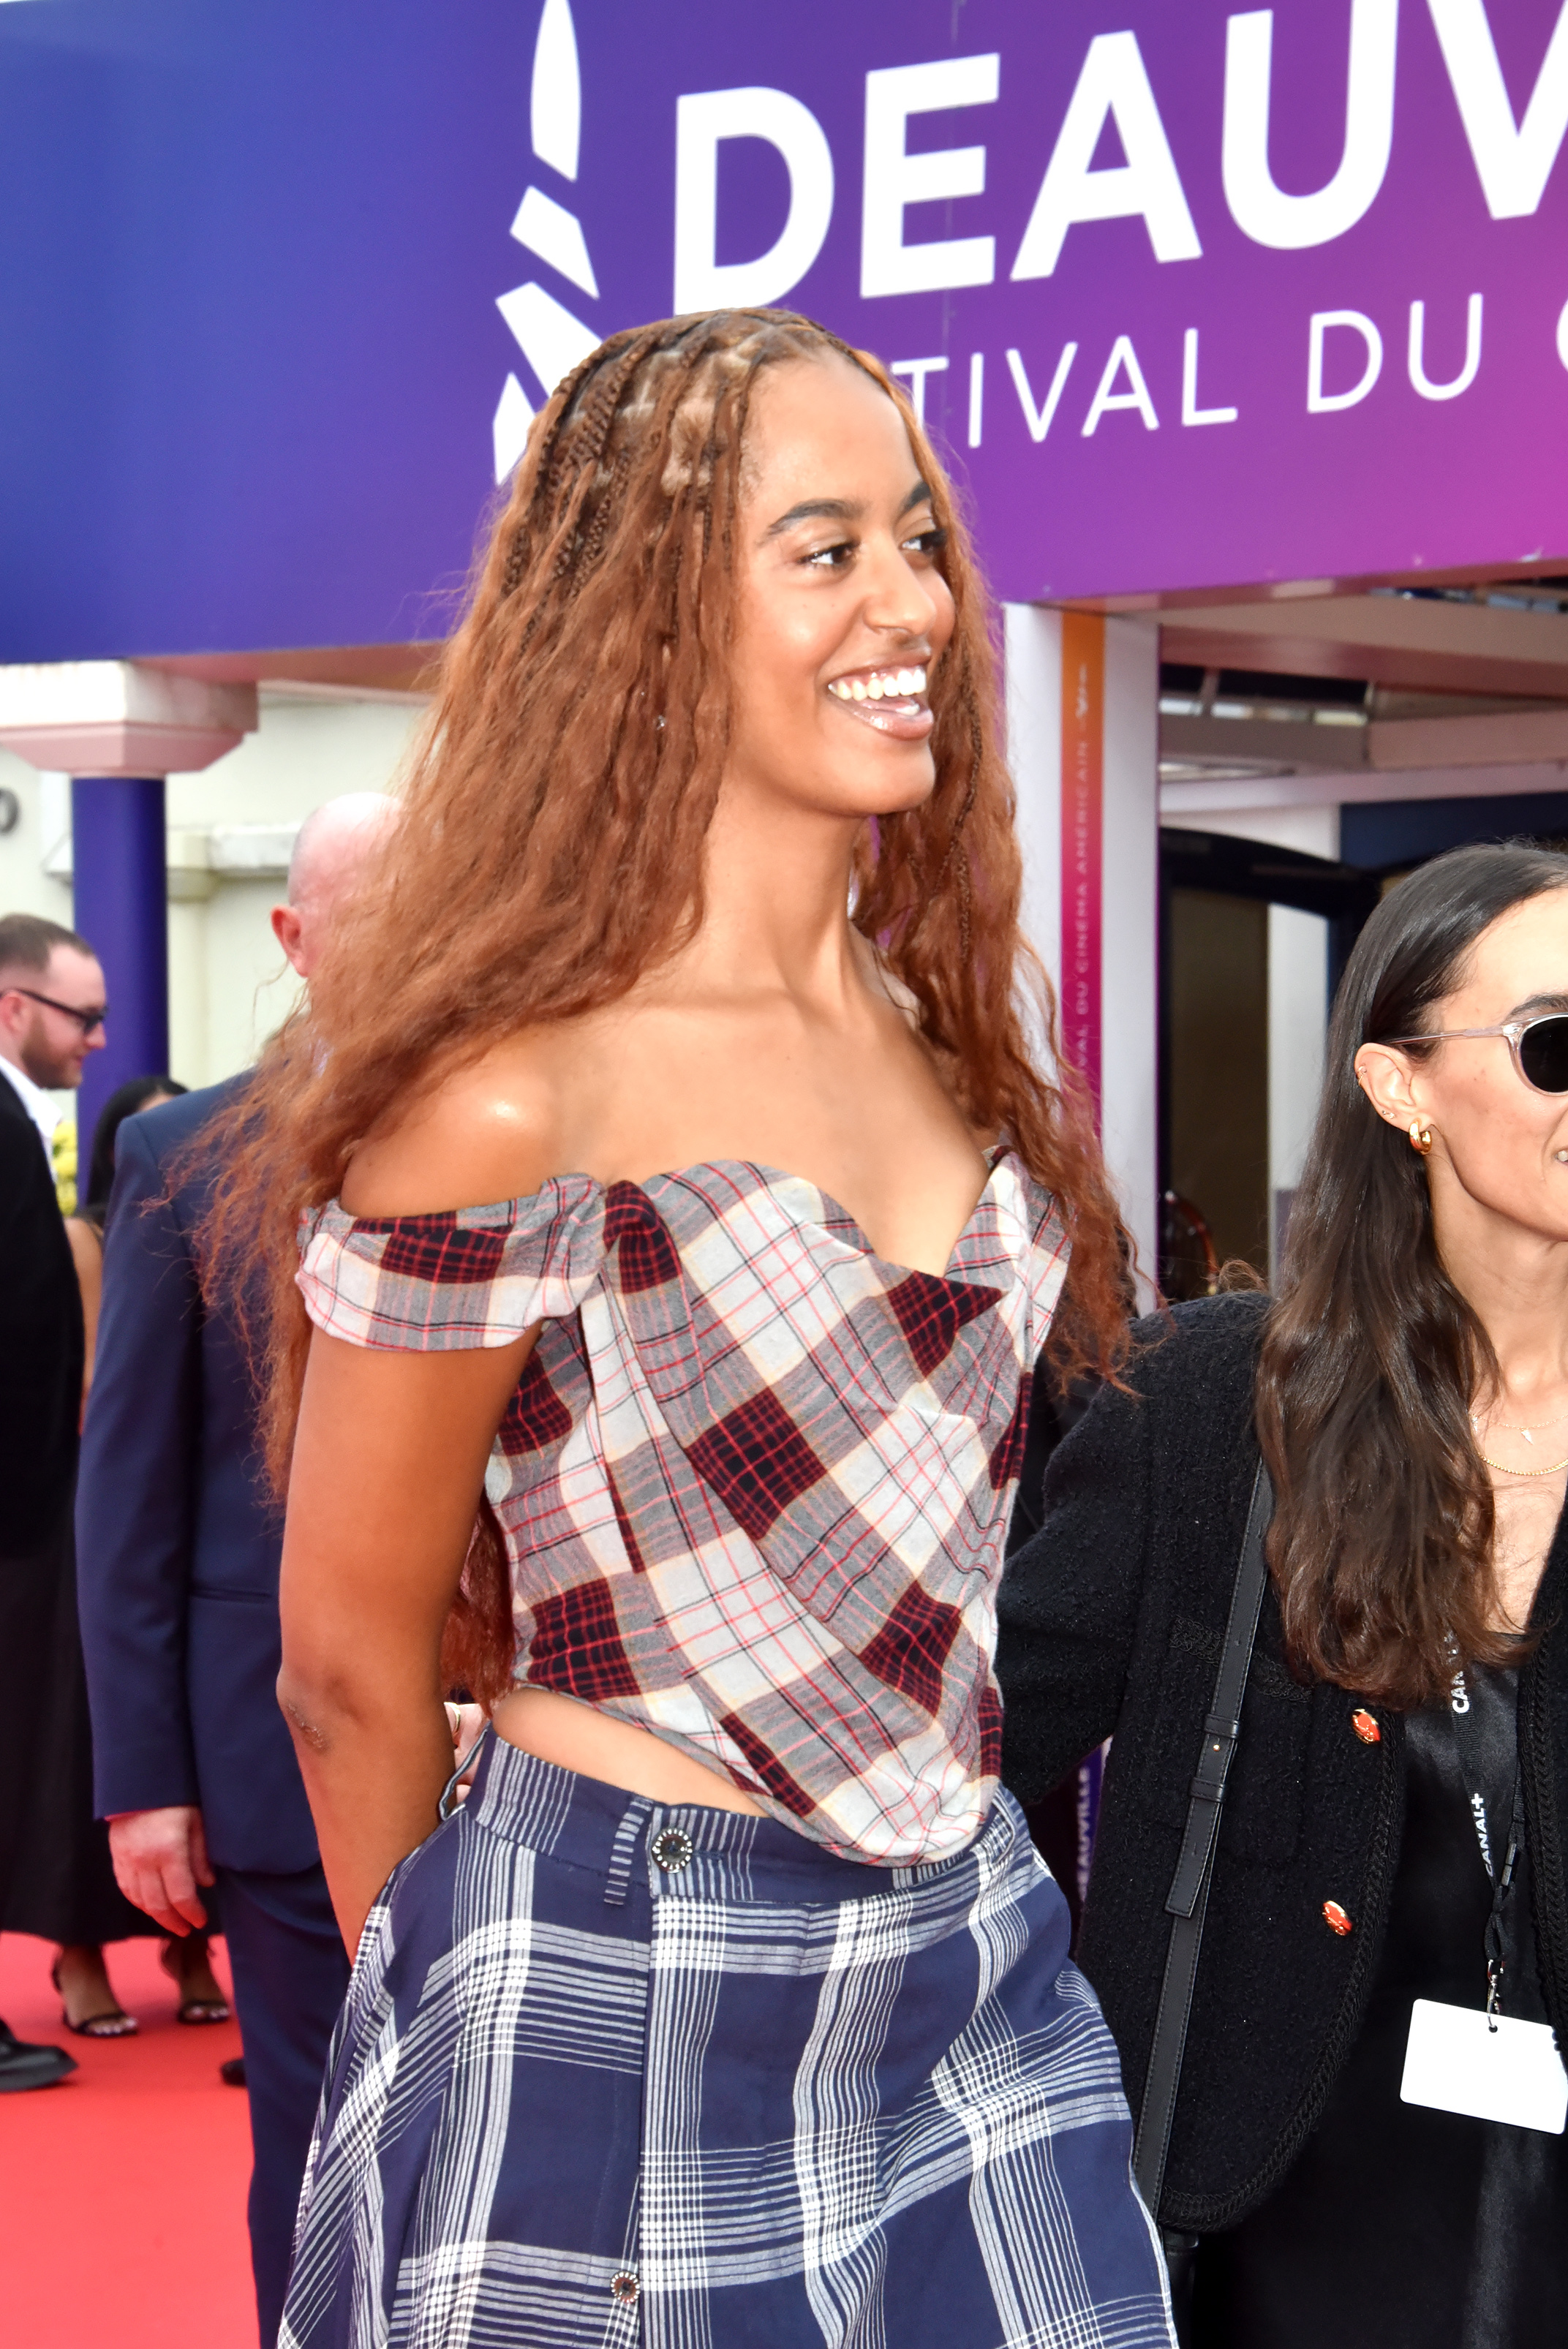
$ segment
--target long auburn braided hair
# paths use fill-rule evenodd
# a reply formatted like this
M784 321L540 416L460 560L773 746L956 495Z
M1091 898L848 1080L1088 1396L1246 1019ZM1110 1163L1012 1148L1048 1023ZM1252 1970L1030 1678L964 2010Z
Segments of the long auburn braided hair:
M867 823L857 854L853 919L912 996L920 1029L974 1126L1008 1133L1031 1171L1059 1196L1075 1243L1069 1295L1052 1345L1062 1375L1117 1366L1126 1326L1120 1231L1083 1090L1070 1072L1041 1073L1029 1038L1056 1035L1049 985L1018 928L1021 874L1011 785L998 744L995 664L987 600L951 492L909 405L878 364L798 315L762 309L685 316L613 336L564 382L537 419L441 668L434 706L403 788L403 812L309 998L269 1044L227 1136L232 1169L208 1232L210 1278L225 1281L262 1247L268 1298L255 1342L265 1361L267 1457L284 1483L309 1333L294 1280L297 1216L337 1194L354 1149L434 1062L475 1056L500 1034L581 1014L618 998L692 935L701 917L702 847L723 774L732 700L728 663L747 410L763 368L836 357L861 368L898 404L948 543L940 561L956 605L954 637L931 676L936 789L923 806ZM481 1692L506 1684L512 1654L494 1528L482 1524L454 1619L448 1669Z

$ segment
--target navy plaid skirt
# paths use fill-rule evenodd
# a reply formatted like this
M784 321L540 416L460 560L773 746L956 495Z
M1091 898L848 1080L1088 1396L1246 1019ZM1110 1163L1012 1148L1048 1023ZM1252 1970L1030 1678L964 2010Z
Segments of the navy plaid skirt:
M661 1806L541 1763L492 1738L469 1802L395 1872L369 1923L335 2042L303 2196L281 2349L1170 2349L1168 2305L1156 2238L1130 2178L1130 2125L1114 2047L1090 1989L1067 1958L1067 1908L1006 1795L965 1853L925 1867L883 1869L836 1857L772 1820L707 1807Z

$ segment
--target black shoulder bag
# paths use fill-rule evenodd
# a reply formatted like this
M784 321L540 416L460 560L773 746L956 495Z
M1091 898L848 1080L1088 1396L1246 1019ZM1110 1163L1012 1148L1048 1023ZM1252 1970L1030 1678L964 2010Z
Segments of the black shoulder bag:
M1262 1460L1257 1467L1215 1687L1190 1798L1180 1855L1165 1906L1173 1921L1135 2146L1133 2172L1157 2225L1229 1771L1239 1742L1241 1709L1267 1577L1264 1543L1273 1507L1272 1486ZM1161 2228L1179 2341L1189 2343L1198 2238L1176 2229Z

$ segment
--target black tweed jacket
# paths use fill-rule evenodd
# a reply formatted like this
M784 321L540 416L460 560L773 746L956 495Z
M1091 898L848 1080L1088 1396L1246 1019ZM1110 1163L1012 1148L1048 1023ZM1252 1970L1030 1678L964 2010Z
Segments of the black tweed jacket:
M0 1073L0 1561L29 1558L59 1541L68 1522L81 1403L83 1324L79 1288L45 1146L13 1083ZM23 1659L3 1657L0 1665L24 1670ZM0 1605L16 1592L0 1589ZM0 1629L16 1630L8 1616Z
M1049 1462L1042 1529L1011 1557L1001 1589L998 1670L1004 1698L1003 1778L1022 1801L1036 1800L1106 1736L1114 1736L1079 1956L1119 2046L1128 2101L1139 2109L1168 1937L1164 1904L1180 1845L1191 1779L1216 1672L1257 1455L1251 1400L1265 1299L1235 1295L1174 1309L1174 1329L1136 1363L1133 1397L1106 1388ZM1378 1957L1402 1833L1405 1760L1401 1717L1332 1684L1298 1685L1284 1662L1280 1614L1267 1591L1224 1814L1160 2219L1201 2232L1231 2225L1273 2189L1311 2131L1356 2033ZM1563 1830L1568 1816L1568 1512L1563 1513L1538 1595L1533 1622L1545 1630L1521 1676L1520 1733L1539 1951L1548 2009L1562 2044L1568 2045L1568 1899ZM1381 1735L1368 1743L1351 1723L1358 1708L1374 1713ZM1327 1901L1349 1914L1347 1935L1324 1921Z

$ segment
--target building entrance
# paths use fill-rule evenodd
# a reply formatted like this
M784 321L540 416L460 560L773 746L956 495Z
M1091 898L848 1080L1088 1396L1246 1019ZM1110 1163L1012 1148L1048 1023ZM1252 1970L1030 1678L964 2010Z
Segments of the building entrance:
M1314 599L1297 600L1293 628L1333 657L1323 673L1161 660L1159 791L1158 1164L1161 1286L1173 1298L1204 1293L1226 1259L1243 1259L1265 1280L1276 1271L1318 1096L1326 1013L1350 947L1384 888L1430 856L1475 841L1520 839L1559 844L1568 833L1568 585L1557 576L1371 589L1356 598L1323 598L1370 631L1330 645L1312 628ZM1190 614L1173 612L1161 650L1202 633Z

